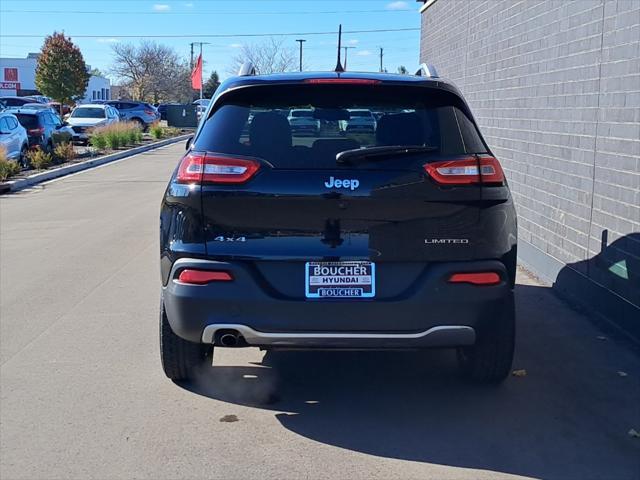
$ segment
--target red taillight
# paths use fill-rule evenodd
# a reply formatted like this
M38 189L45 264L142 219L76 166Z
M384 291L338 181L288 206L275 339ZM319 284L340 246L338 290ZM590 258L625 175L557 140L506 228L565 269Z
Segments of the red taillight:
M500 277L497 273L493 272L471 272L467 273L460 273L452 274L448 281L451 283L469 283L475 285L494 285L500 283Z
M156 111L150 110L144 110L144 113L148 115L155 115L156 113Z
M372 85L379 84L382 82L380 80L370 79L360 79L356 78L352 79L348 78L318 78L316 79L306 79L302 82L313 84L342 84L365 85Z
M256 160L222 156L221 155L193 152L186 155L182 160L178 170L177 182L182 183L215 183L234 184L243 183L250 179L260 168L260 164Z
M28 129L27 131L28 135L42 135L45 133L45 129L43 128L37 128L33 129Z
M437 183L445 185L489 184L500 184L504 183L504 173L498 160L493 157L478 157L478 159L474 158L468 158L428 163L423 166L425 170Z
M213 282L223 282L232 281L233 277L230 273L223 271L215 271L201 270L185 269L180 272L178 279L179 282L188 284L203 285Z

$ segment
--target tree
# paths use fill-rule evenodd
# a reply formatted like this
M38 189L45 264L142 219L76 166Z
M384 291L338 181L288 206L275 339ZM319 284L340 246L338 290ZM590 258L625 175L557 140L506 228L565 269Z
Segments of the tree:
M252 62L258 74L266 74L297 70L298 66L298 59L296 54L292 48L284 47L284 39L279 39L271 37L268 41L258 44L246 44L241 47L241 53L234 57L232 63L229 73L236 74L242 65L247 61Z
M42 94L50 97L59 102L62 115L63 104L73 103L84 97L90 77L87 67L80 50L73 42L62 33L55 32L50 36L46 37L39 56L36 69L35 82L37 88Z
M178 100L187 102L191 100L192 94L190 82L190 70L187 62L179 57L175 50L170 47L152 42L143 41L139 46L128 44L116 44L111 47L114 53L114 60L111 71L131 93L133 99L155 103Z
M400 65L397 69L397 72L400 74L405 74L403 75L409 74L408 70L407 69L404 65Z
M203 86L203 96L206 98L211 98L214 94L220 84L218 72L214 70L209 78Z

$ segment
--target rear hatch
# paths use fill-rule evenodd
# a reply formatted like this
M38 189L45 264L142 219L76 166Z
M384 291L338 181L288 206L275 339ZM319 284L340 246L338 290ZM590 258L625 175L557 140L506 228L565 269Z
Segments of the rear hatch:
M479 219L482 202L482 172L490 172L485 167L500 168L483 143L463 101L455 94L437 87L333 83L253 86L223 94L201 129L178 174L178 181L191 182L188 164L204 166L201 186L203 219L207 256L216 260L245 262L264 286L286 296L296 298L305 296L303 281L306 262L374 261L378 283L377 298L394 297L408 291L430 263L485 258L482 247L485 242ZM338 129L339 122L350 122L349 109L382 112L374 132L345 132ZM286 117L292 109L311 109L320 125L320 132L297 136Z

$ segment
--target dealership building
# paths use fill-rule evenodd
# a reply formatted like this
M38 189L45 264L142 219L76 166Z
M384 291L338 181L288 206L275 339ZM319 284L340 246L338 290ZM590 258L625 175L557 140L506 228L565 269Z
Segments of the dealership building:
M37 89L35 83L35 74L39 53L29 53L26 58L0 58L0 96L31 95L40 93ZM101 76L91 75L84 98L79 103L86 103L96 100L107 100L111 98L111 89L110 80Z
M422 0L420 62L434 64L440 75L453 80L464 94L490 148L503 164L515 201L519 219L519 256L521 263L564 295L615 321L640 339L640 0L520 1Z

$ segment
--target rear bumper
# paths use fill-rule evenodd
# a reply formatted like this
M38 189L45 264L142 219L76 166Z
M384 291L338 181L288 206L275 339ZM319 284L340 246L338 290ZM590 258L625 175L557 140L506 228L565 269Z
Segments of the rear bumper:
M422 275L402 294L391 298L366 299L322 300L284 297L271 290L249 264L242 262L221 262L182 258L174 263L167 285L163 287L163 299L168 320L174 332L181 337L192 342L218 343L217 333L224 330L233 330L239 333L248 345L261 346L349 348L416 348L458 346L473 344L479 331L506 306L512 293L504 265L498 261L485 261L442 263L426 267ZM186 285L175 280L180 271L187 267L191 268L229 271L235 281L211 283L207 285ZM503 280L499 284L490 286L476 286L468 284L451 284L446 281L453 272L497 271Z

